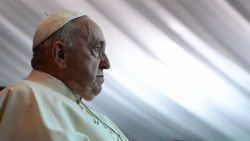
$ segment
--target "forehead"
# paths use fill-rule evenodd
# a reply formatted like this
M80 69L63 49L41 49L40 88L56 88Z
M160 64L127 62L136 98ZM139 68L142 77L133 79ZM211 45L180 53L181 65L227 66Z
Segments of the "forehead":
M103 33L101 29L97 24L92 21L90 23L90 31L91 35L94 40L99 41L105 42L105 39Z
M88 40L86 41L90 44L103 43L105 44L105 39L102 31L100 27L93 21L86 16L87 17L82 17L73 22L76 24L77 24L76 32L80 32L81 36L78 37L83 37L83 38Z

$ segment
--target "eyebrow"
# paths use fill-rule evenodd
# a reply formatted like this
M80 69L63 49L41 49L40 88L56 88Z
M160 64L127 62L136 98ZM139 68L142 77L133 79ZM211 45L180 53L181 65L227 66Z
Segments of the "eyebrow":
M106 43L105 41L100 41L100 42L103 47L105 47Z
M105 48L106 43L104 42L106 41L97 41L99 42L95 43L99 45L100 43L100 48Z

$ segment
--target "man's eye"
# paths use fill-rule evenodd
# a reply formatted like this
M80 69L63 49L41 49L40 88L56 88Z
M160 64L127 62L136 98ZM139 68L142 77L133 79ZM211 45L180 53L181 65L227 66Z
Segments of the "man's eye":
M94 51L99 54L101 49L99 48L101 47L96 47L95 46Z
M101 52L101 48L99 47L94 47L92 51L93 51L94 54L97 58L99 56Z

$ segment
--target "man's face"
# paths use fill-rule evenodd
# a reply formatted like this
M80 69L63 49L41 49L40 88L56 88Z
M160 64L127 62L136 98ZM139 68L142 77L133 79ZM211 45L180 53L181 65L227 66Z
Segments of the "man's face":
M64 81L72 90L76 92L86 100L91 100L100 93L102 88L102 84L104 81L103 69L109 69L110 66L109 61L105 53L105 40L102 32L100 28L96 24L92 23L90 27L92 37L88 40L81 37L76 37L74 47L69 49L66 53L66 58L67 66L65 70L65 77Z

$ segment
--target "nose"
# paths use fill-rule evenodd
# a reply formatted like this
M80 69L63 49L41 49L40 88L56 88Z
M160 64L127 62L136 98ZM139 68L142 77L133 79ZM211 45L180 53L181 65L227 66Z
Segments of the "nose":
M109 69L110 67L110 63L108 58L105 53L104 53L101 58L101 60L99 66L100 69Z

